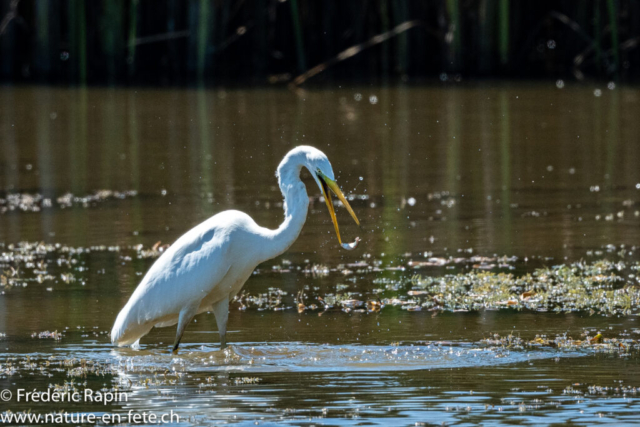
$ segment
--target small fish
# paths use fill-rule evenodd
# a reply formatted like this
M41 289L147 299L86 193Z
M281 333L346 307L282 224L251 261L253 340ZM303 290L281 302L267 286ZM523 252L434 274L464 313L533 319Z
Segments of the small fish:
M356 237L353 243L343 243L342 246L345 250L352 250L356 249L361 240L359 237Z

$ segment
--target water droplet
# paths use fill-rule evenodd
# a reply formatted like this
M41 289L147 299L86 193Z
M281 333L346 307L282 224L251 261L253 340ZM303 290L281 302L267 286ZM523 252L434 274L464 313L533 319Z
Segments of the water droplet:
M369 102L372 104L377 104L378 100L377 96L375 95L371 95L369 98Z
M556 84L557 88L561 89L564 88L565 85L563 80L560 79L556 81Z
M601 89L595 89L594 92L594 96L599 97L603 94L602 93Z

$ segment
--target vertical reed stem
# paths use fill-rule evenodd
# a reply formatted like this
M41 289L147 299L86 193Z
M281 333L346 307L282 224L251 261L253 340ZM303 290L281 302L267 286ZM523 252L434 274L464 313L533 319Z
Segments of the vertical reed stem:
M137 28L137 12L139 0L131 0L130 9L129 21L128 42L128 51L127 62L129 79L132 80L135 75L135 52L136 48Z
M617 19L616 10L616 4L615 0L608 0L608 7L610 26L612 47L614 59L615 66L615 70L614 75L617 79L619 75L620 68L619 45L619 40Z
M509 0L500 0L499 9L499 47L500 59L502 66L507 65L509 58L509 11L510 7Z
M87 81L87 48L86 13L84 0L80 0L77 5L78 29L79 33L78 42L78 53L79 83L82 85L86 85Z
M48 78L51 70L50 57L49 30L49 9L51 5L48 0L40 0L35 3L36 25L36 39L37 45L36 54L37 74L38 78L42 80Z
M453 39L450 45L449 58L449 65L453 71L458 71L461 66L461 49L462 45L461 40L461 20L459 0L447 0L447 7L453 33Z
M596 65L599 77L602 74L602 52L601 29L601 25L600 4L600 0L594 0L594 46L596 61Z
M382 67L382 78L385 82L388 78L389 66L389 45L387 42L383 42L381 47L382 51L381 63ZM388 7L387 0L380 0L380 15L382 26L382 32L387 32L389 28Z
M306 61L304 51L303 41L302 36L302 30L300 20L297 0L290 0L291 7L291 11L293 23L295 36L295 42L297 54L298 70L301 73L306 70Z
M198 21L197 50L197 78L198 84L202 85L204 82L206 59L207 41L208 28L207 27L209 11L209 4L208 0L200 0L200 5Z

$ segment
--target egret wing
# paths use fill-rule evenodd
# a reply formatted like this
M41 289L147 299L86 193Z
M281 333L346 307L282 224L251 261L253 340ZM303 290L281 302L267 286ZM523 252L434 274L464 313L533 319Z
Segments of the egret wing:
M214 221L209 220L191 230L180 238L155 262L116 319L112 332L112 342L122 345L126 345L145 334L156 324L166 326L176 323L181 309L186 305L207 297L221 282L232 266L228 256L230 243L229 234L224 228L216 225Z

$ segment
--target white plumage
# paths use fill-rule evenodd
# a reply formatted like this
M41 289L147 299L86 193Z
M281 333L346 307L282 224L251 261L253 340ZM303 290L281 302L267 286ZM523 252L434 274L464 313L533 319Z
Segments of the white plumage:
M346 249L354 249L359 239L350 244L342 244L330 194L329 188L339 197L357 223L357 218L334 180L334 174L328 159L321 151L309 146L299 146L288 153L277 168L277 176L284 199L285 220L276 231L258 226L251 217L240 211L231 210L219 213L193 228L183 235L160 256L147 273L125 306L118 315L111 332L112 344L123 346L135 344L154 327L165 327L178 324L177 332L173 350L176 351L186 328L195 315L210 310L214 312L220 335L221 344L224 348L229 302L240 290L257 265L286 251L296 240L306 219L309 201L306 189L299 176L302 167L306 167L314 178L322 192L330 212L340 244Z

